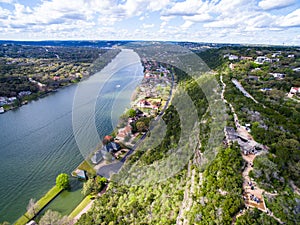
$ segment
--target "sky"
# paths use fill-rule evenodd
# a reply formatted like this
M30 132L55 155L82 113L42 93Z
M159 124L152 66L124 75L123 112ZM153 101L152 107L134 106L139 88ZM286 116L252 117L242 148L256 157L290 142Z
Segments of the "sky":
M244 43L253 44L300 45L300 0L0 0L0 39L5 40L143 40L176 41L206 42L221 43Z

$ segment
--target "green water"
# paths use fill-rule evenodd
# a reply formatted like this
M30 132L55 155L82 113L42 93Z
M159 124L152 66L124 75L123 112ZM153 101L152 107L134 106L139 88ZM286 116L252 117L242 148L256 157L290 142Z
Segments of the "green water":
M43 214L48 210L51 209L52 211L56 211L60 213L62 215L69 215L83 199L84 197L81 193L81 189L84 183L80 181L75 178L71 180L71 188L70 190L66 190L61 193L48 205L40 212L37 218L38 219L40 219Z

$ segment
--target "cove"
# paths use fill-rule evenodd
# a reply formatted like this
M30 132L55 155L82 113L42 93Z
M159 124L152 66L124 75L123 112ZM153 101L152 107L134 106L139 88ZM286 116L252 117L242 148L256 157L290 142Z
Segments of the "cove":
M93 125L95 125L98 133L96 140L92 137L88 135L80 141L81 148L80 151L74 137L72 119L72 114L74 97L78 88L78 84L64 88L44 98L34 101L15 110L12 110L0 115L0 169L1 173L0 186L0 222L7 221L12 223L17 219L26 211L26 207L30 198L38 199L46 193L55 183L56 176L61 173L66 173L70 174L80 163L84 158L82 152L82 146L87 146L84 151L90 151L98 140L107 134L111 133L116 119L124 112L125 108L130 106L130 98L138 83L143 78L143 68L139 60L137 62L137 54L130 50L122 50L112 61L107 67L113 67L113 73L105 83L97 98L96 104L92 102L87 101L82 105L94 104L95 110L95 116ZM85 126L90 123L86 123L81 129L75 131L83 133L90 128ZM99 76L105 76L106 74L99 72L83 82L88 82L91 78ZM86 96L87 100L93 96Z

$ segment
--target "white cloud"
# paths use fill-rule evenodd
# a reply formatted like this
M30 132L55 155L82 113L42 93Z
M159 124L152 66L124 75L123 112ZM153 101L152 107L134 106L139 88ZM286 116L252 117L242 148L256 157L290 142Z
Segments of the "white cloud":
M9 11L6 4L0 5L0 38L21 37L27 38L74 39L78 38L83 39L136 39L208 41L226 42L230 41L237 42L269 41L272 35L272 42L282 43L281 39L288 43L288 37L294 36L292 42L297 42L297 34L300 21L299 14L299 1L293 0L276 0L272 1L266 0L185 0L178 1L172 0L58 0L45 0L39 1L33 6L29 7L27 2L14 0L0 0L0 2L10 2L13 9ZM293 7L276 11L268 10L281 8L294 3ZM150 32L152 27L158 27L158 32Z
M145 23L141 26L145 29L153 28L155 26L152 22L152 24L145 24Z
M195 23L189 20L188 20L186 21L185 22L185 23L181 25L181 28L186 29L190 27L190 26L194 24Z
M263 0L257 4L263 9L266 10L279 9L287 7L294 4L295 2L295 0Z
M0 0L0 4L1 2L4 3L12 3L14 1L12 0Z
M167 9L164 10L163 15L169 16L167 15L192 15L196 14L199 9L203 3L201 0L185 0L187 1L179 2L175 3L171 8Z
M10 11L6 9L3 9L1 6L0 9L0 19L4 19L8 17L10 15Z
M278 25L282 27L300 27L300 9L298 9L289 14L285 16L280 18L280 20L278 20Z
M191 16L183 16L183 19L186 20L194 22L205 22L210 21L214 18L207 13L204 14L199 14Z

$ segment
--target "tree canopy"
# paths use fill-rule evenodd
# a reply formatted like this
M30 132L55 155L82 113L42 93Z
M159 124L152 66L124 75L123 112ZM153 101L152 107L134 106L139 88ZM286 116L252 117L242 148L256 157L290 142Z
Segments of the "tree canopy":
M69 187L69 177L66 173L62 173L58 175L56 179L56 186L63 189L68 189Z

